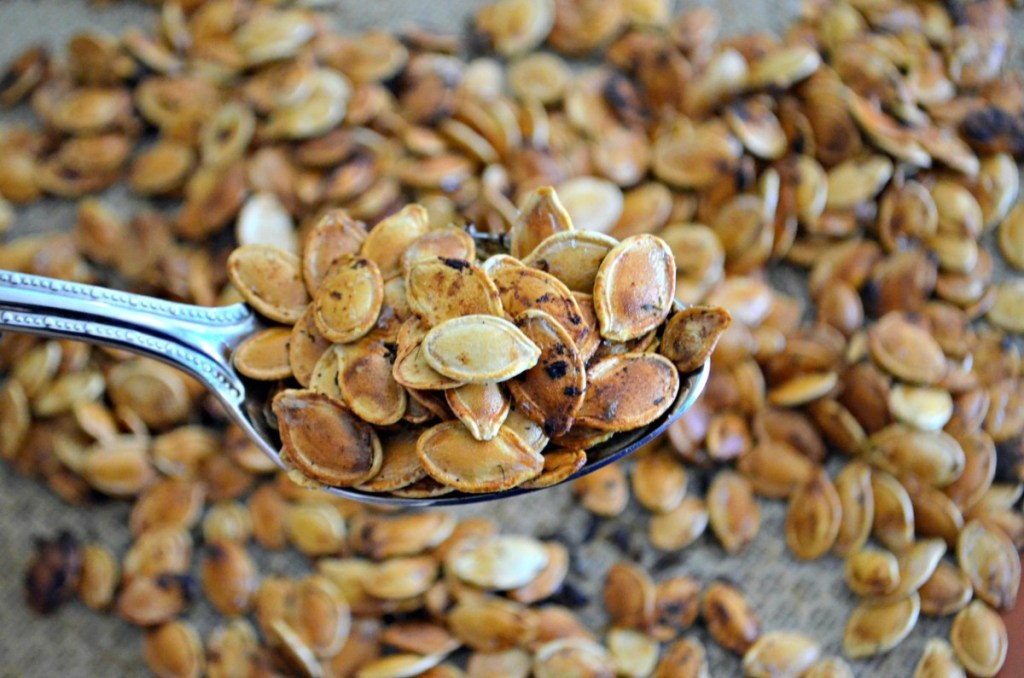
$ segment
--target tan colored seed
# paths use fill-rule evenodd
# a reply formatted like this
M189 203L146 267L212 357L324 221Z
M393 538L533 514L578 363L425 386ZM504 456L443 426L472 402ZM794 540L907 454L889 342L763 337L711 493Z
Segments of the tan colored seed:
M326 272L313 301L313 317L320 332L326 339L338 343L348 343L365 335L376 323L383 301L383 278L376 264L367 258L344 255L336 260Z
M1024 314L1021 310L1024 306L1024 278L1014 278L995 284L995 294L993 303L987 314L988 321L1008 331L1018 333L1024 333Z
M297 468L307 477L326 485L343 486L357 485L370 479L379 471L382 461L382 451L379 439L369 425L357 419L337 401L327 396L309 391L287 390L277 394L273 401L273 408L279 424L284 448L281 456Z
M417 453L423 466L431 477L444 484L470 493L493 492L509 489L539 474L543 467L543 458L529 449L515 434L503 427L495 438L489 441L476 441L460 422L449 422L436 425L421 435L417 443Z
M791 495L786 518L785 528L787 543L794 555L802 559L815 559L823 555L831 549L839 532L841 520L841 507L840 498L832 482L824 471L819 471Z
M639 337L660 325L669 314L675 293L676 266L672 251L662 239L648 235L638 235L627 238L614 247L601 263L594 284L594 304L600 327L601 337L616 341L625 341Z
M538 243L527 256L522 259L522 263L550 274L562 282L570 291L588 293L592 291L599 268L606 256L619 242L613 238L593 231L564 230L553 233Z
M669 512L652 516L649 526L648 535L654 547L665 551L674 551L682 549L694 543L706 530L709 520L708 513L703 500L696 497L685 497L678 506Z
M725 649L740 655L746 653L761 635L759 618L750 607L742 592L728 584L716 581L709 585L705 590L701 606L701 614L712 638Z
M617 675L632 678L647 676L654 670L658 659L659 649L658 642L645 633L631 629L613 628L607 635L606 644L614 662Z
M449 613L448 620L449 629L456 638L475 650L486 652L501 651L521 646L533 640L536 636L537 630L536 619L528 608L509 600L500 598L484 598L476 601L457 604Z
M953 437L941 431L923 431L896 424L879 431L868 440L872 449L870 457L873 462L893 473L913 475L923 482L936 487L943 487L955 481L962 473L966 460L962 447Z
M775 631L762 634L743 655L742 664L745 675L754 678L770 678L780 676L794 676L803 675L821 656L821 647L816 641L800 633L784 631Z
M659 351L671 360L681 372L688 372L699 368L710 356L722 335L731 324L731 316L723 308L702 306L692 306L673 315L666 325L662 338Z
M685 637L675 641L666 648L655 670L652 674L652 678L710 678L710 672L706 650L700 640L694 637Z
M655 617L656 588L649 575L642 568L630 563L620 562L614 564L608 571L603 592L604 604L613 623L618 626L626 628L645 629L653 624Z
M544 463L542 472L537 476L521 485L524 489L539 489L553 486L564 482L573 476L587 464L587 455L584 450L564 449L553 449L545 451L543 455Z
M906 547L913 541L914 527L914 511L909 495L903 486L893 475L877 470L872 470L871 481L874 509L872 534L889 549L899 551Z
M112 553L107 549L99 545L89 544L82 547L82 568L77 587L78 594L84 604L91 609L98 610L106 609L110 605L120 578L120 569Z
M202 528L204 539L207 543L217 541L231 541L244 543L249 540L252 534L252 519L248 510L243 504L233 501L223 501L210 507L203 519Z
M547 564L549 553L544 544L532 538L520 536L496 536L450 554L446 563L446 569L468 583L485 589L498 590L509 590L525 586L539 574Z
M534 654L533 675L537 678L556 678L560 676L573 675L582 678L605 678L615 675L615 665L611 656L603 646L592 640L584 638L564 638L549 641L538 647Z
M343 547L346 533L344 521L335 507L323 501L292 504L286 509L285 528L288 539L301 552L311 557L337 554Z
M427 232L429 218L425 208L416 204L406 206L400 212L381 221L370 231L362 245L361 255L373 261L377 266L383 279L388 279L401 272L401 257L411 244Z
M424 356L432 368L443 375L463 382L482 383L501 381L515 376L535 365L540 356L539 348L510 322L501 318L485 315L469 315L448 320L430 330L424 338L422 348Z
M295 255L272 245L247 245L234 250L228 260L227 269L230 280L245 299L255 310L275 321L288 324L296 323L310 299L302 282L300 261Z
M930 638L926 644L921 657L915 669L914 678L966 678L966 674L954 655L953 648L944 640L940 638Z
M922 614L928 616L947 616L957 612L967 605L973 595L973 588L966 574L958 567L942 560L937 566L929 579L923 583L918 591L921 598Z
M853 461L845 466L836 477L835 486L839 496L841 511L840 527L832 550L839 555L848 555L857 551L863 546L870 534L874 517L874 499L871 481L871 469L865 462Z
M206 597L217 610L226 615L234 615L241 614L248 610L257 586L257 573L255 564L243 546L234 542L221 541L208 544L205 555L200 566L200 580Z
M577 176L561 183L556 189L575 229L600 233L609 233L622 213L624 200L622 190L614 183L605 179L589 176Z
M482 269L469 261L458 259L437 257L420 259L411 266L406 279L409 306L430 328L447 320L468 315L491 315L501 317L502 307L497 288Z
M911 383L927 384L936 384L946 373L946 361L941 348L928 332L910 322L898 313L889 313L868 329L868 347L874 360L884 369L899 378Z
M1003 619L981 601L975 600L956 615L950 633L950 640L956 656L962 664L973 676L995 676L1003 666L1008 649L1007 631Z
M1020 559L1012 542L1002 531L991 526L984 520L970 520L962 529L956 542L957 558L960 567L970 580L976 596L993 607L1002 610L1010 609L1016 600L1020 582L1021 572Z
M205 659L202 642L195 628L187 622L174 621L162 625L146 634L143 643L143 657L149 669L160 678L197 678L204 673Z
M269 328L251 336L238 346L232 358L234 366L244 375L255 379L266 380L284 379L292 375L292 368L289 356L289 344L293 331L287 328Z
M900 583L900 572L898 559L890 552L878 549L866 548L849 554L844 567L845 580L851 591L862 597L878 597L887 595L896 590Z
M920 611L920 598L916 592L898 601L885 604L860 603L853 611L848 619L843 638L843 651L846 656L855 659L873 656L890 650L902 641L910 632L916 624Z
M575 417L578 423L598 430L615 431L629 430L648 425L667 411L675 401L679 388L679 374L668 359L658 354L642 353L625 353L620 355L607 358L591 365L587 373L587 392Z
M802 678L854 678L854 673L846 661L839 657L832 656L823 658L814 663L802 676Z
M710 525L716 537L728 553L737 553L753 540L760 528L761 520L761 512L753 493L751 485L743 476L731 471L717 473L705 497Z
M339 357L340 369L337 379L339 388L345 403L354 414L364 421L379 426L385 426L397 423L407 411L407 391L395 380L392 373L394 356L393 348L383 341L365 341L345 352L344 360Z

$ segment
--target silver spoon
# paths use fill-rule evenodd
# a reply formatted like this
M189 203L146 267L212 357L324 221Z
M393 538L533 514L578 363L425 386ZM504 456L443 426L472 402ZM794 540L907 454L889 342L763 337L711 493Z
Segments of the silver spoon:
M228 415L260 449L282 467L279 435L264 416L271 384L242 377L233 367L232 354L243 340L267 326L247 304L210 308L189 305L93 286L0 270L0 331L11 331L86 342L129 351L163 361L196 377L217 397ZM710 370L708 362L701 369L681 377L680 391L672 407L656 421L643 428L618 434L607 442L588 451L588 463L569 479L574 479L619 460L656 438L693 405L703 390ZM454 493L426 499L411 499L334 487L326 489L337 495L362 502L410 507L467 504L525 494L534 490L519 489L483 494Z

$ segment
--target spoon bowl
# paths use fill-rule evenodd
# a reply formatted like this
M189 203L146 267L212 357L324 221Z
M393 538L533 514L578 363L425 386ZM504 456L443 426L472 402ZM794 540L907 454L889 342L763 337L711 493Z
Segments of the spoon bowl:
M0 270L0 331L11 331L85 342L128 351L165 362L188 373L203 383L223 406L227 415L260 449L284 469L278 432L268 417L272 383L248 379L236 371L231 361L235 350L245 339L267 326L247 304L210 308L176 303L104 288L8 271ZM711 368L707 362L700 369L680 376L680 388L674 403L660 418L645 427L616 434L609 440L587 451L587 463L566 480L575 479L622 459L660 435L692 406L704 389ZM451 506L512 497L539 490L518 488L500 492L475 494L453 492L430 498L406 498L360 491L352 488L326 487L327 492L361 502L402 507Z

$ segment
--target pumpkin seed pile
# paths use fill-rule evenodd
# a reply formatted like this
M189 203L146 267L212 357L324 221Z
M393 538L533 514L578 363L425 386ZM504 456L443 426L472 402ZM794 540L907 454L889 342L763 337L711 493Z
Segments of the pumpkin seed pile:
M245 299L266 317L293 327L265 329L241 345L233 361L242 373L258 379L294 378L300 388L280 388L272 400L283 444L282 458L308 482L425 498L456 490L471 493L494 492L521 486L540 489L562 481L586 464L586 450L617 433L652 424L676 401L680 374L702 367L731 318L722 308L692 307L674 314L658 337L673 304L677 268L670 247L659 237L638 233L620 241L599 233L576 230L553 188L541 186L530 194L511 228L511 249L523 258L500 253L478 263L473 239L457 226L430 230L427 209L416 203L379 222L368 233L339 210L330 211L314 223L301 259L278 246L262 244L242 245L227 260L228 277Z
M720 40L718 16L702 8L675 16L661 0L501 0L480 11L473 24L475 56L457 39L422 31L342 37L307 3L173 0L161 3L157 30L78 34L60 59L41 46L27 49L0 78L0 104L28 102L39 126L12 125L0 131L0 233L19 234L19 206L45 196L79 200L74 232L8 238L0 248L0 267L126 288L208 306L246 299L280 326L254 339L235 358L252 378L299 382L277 396L278 416L295 464L319 481L420 497L447 490L435 477L492 489L494 476L458 467L464 450L485 446L534 484L569 476L586 448L614 431L619 414L567 392L586 380L588 394L620 400L640 422L651 406L615 390L627 366L671 392L671 373L701 364L717 341L706 395L667 435L628 464L608 467L573 484L577 502L601 518L615 518L633 498L649 512L648 539L660 551L677 552L710 531L725 550L739 555L760 533L762 500L788 500L784 540L797 559L841 558L848 587L861 601L849 618L842 651L852 662L894 648L924 615L949 618L948 638L925 646L916 675L996 674L1008 643L999 615L1017 598L1024 533L1024 393L1018 336L1024 329L1024 219L1016 160L1024 154L1024 86L1012 70L1007 2L810 1L782 38L759 33ZM134 498L132 547L124 557L59 539L40 550L29 579L34 605L47 609L74 595L147 627L146 660L162 675L233 675L233 666L321 675L462 675L442 661L454 641L475 649L467 674L704 675L704 649L657 613L658 588L638 567L615 567L604 602L615 629L598 645L561 608L529 608L560 582L558 543L507 542L471 556L443 546L441 513L386 518L325 497L283 478L222 416L192 380L155 362L71 343L7 335L0 342L0 458L75 504L103 495ZM704 589L704 623L715 642L743 656L748 675L850 675L841 659L823 657L816 641L785 631L763 632L736 588L714 582ZM263 548L296 548L328 565L300 582L259 577L244 546L250 534ZM199 588L223 614L276 610L225 624L204 641L176 617ZM98 194L123 180L134 195L161 201L134 215L121 215ZM509 256L482 257L463 226L510 240ZM413 606L431 611L430 629L378 620ZM638 268L654 275L636 307L620 295ZM551 353L571 344L577 358L547 381ZM479 331L505 352L455 351ZM325 438L354 443L343 463L322 453ZM574 70L566 58L600 53L601 63ZM662 323L672 291L689 308ZM515 577L488 568L505 560L517 563ZM197 571L190 564L199 531L204 537ZM493 528L464 526L485 541Z

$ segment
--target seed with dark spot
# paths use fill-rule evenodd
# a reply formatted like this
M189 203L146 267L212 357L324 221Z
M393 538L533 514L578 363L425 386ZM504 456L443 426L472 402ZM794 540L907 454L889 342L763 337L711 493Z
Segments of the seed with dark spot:
M444 264L456 270L462 270L467 268L471 265L469 262L464 260L452 258L442 258Z
M549 364L545 367L545 371L550 379L559 379L565 377L568 369L568 361L560 360Z

